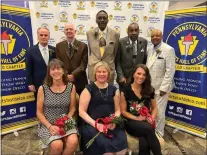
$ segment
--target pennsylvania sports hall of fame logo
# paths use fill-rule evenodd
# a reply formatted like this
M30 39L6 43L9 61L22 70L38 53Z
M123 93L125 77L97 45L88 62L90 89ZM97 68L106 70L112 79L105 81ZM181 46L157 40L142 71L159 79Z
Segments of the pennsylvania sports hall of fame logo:
M25 69L25 57L26 51L25 47L30 47L30 41L28 36L24 29L19 25L16 23L10 20L5 19L1 19L1 70L4 71L11 71L16 70Z
M207 26L199 22L186 22L184 23L179 25L172 30L167 37L166 42L167 43L169 44L175 42L173 46L176 52L176 70L180 71L197 72L206 73L206 66L202 65L205 64L207 59L207 53L205 45L206 44L205 42L207 34Z

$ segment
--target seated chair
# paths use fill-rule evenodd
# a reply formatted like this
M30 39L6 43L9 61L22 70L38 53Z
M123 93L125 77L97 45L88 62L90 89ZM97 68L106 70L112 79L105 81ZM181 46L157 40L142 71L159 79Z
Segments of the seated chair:
M128 147L129 155L131 155L133 151L139 152L138 151L139 143L139 139L136 137L131 136L131 135L126 132L127 138ZM158 135L160 134L156 132L156 135L159 141L161 146L161 150L163 150L165 146L165 142L163 138L161 137L163 136Z
M79 96L76 92L76 105L77 103L76 113L74 114L74 118L77 122L78 117L78 113L79 101ZM49 151L49 148L44 148L46 149L42 149L40 153L40 155L47 155ZM76 150L76 151L80 151L80 147L79 144ZM80 142L80 137L79 140Z

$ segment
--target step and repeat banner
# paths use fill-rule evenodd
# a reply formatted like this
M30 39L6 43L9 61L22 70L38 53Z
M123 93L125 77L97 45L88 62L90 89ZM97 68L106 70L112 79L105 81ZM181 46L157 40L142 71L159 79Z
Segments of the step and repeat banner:
M142 36L149 39L152 28L157 28L163 30L164 22L164 11L168 10L168 6L169 2L159 2L135 1L77 1L55 0L47 1L43 1L29 1L32 25L34 43L37 44L37 36L36 32L37 28L41 26L45 26L49 28L51 32L51 36L49 44L55 46L59 42L65 39L65 36L63 32L65 23L72 23L75 25L77 32L77 39L87 43L86 36L86 31L93 28L97 26L95 21L96 15L99 10L106 10L109 16L109 21L108 26L119 32L120 32L121 37L127 36L127 29L128 25L132 22L138 22L140 29L140 36Z
M30 15L29 10L24 8L14 7L3 5L1 5L1 67L1 134L7 133L21 129L37 124L36 117L36 104L34 101L34 97L33 93L29 92L26 83L25 60L26 49L32 45L33 43Z
M175 48L176 56L176 71L174 81L175 79L175 87L173 91L170 95L169 102L167 108L166 114L167 118L167 124L174 127L199 136L205 138L206 136L207 114L207 53L206 49L207 45L207 28L206 7L201 7L199 8L193 8L180 10L170 11L166 12L164 32L164 41L168 44Z

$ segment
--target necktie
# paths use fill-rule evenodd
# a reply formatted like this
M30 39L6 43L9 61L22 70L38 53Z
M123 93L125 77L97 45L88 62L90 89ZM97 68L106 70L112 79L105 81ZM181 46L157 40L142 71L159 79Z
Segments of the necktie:
M132 42L133 52L133 60L132 60L135 67L136 63L136 58L137 54L136 47L136 43L134 42Z
M100 47L100 51L101 57L103 57L105 50L105 44L107 44L103 42L105 42L105 39L103 37L103 32L100 32L99 37L99 41L100 41L99 45Z
M71 58L72 54L72 44L70 42L68 47L69 49L69 55Z
M47 65L48 65L49 57L48 56L48 52L46 48L43 48L43 58L46 64Z

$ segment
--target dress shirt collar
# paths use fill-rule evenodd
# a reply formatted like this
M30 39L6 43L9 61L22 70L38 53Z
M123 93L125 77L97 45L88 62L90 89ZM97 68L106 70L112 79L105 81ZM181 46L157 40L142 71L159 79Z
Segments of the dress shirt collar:
M39 42L38 46L41 52L45 47L48 52L49 47L48 49L48 45L44 46L46 47L42 46Z
M132 41L129 36L129 41L131 45L132 43ZM136 39L135 44L137 44L137 40Z
M161 47L162 41L161 43L154 47L152 48L155 50L159 49Z
M75 40L75 37L71 42L67 40L69 46L69 44L70 42L72 46L73 45Z
M108 29L108 27L106 27L104 31L101 31L99 28L99 33L102 32L104 36L105 34L106 36Z

